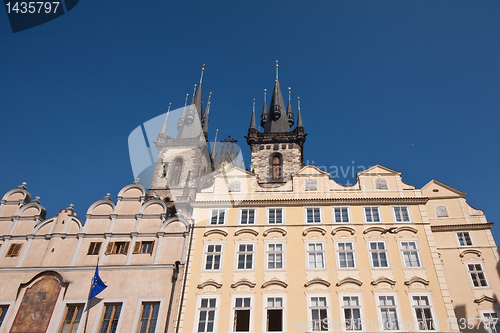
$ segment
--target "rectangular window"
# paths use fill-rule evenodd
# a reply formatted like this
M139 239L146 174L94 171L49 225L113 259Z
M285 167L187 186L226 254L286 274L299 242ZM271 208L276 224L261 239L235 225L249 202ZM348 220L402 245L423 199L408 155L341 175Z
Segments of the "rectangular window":
M213 245L209 245L208 244L205 259L206 257L205 266L205 270L219 270L221 267L222 247L223 246L219 244L215 244Z
M387 182L386 179L377 178L379 179L375 179L375 189L380 190L387 190L388 188Z
M385 268L389 266L387 255L387 251L386 249L385 242L369 242L369 248L372 265L372 267L377 268Z
M267 297L266 314L266 332L283 332L283 297Z
M98 255L99 253L102 242L91 242L89 247L87 255Z
M158 315L160 304L159 302L142 302L141 316L140 322L137 333L154 333L158 319Z
M283 244L281 243L274 243L272 244L267 244L267 269L282 269L283 267L283 256L284 258Z
M345 324L345 329L348 331L358 330L362 330L361 319L361 307L359 301L359 296L344 296L342 306L344 316Z
M349 208L347 207L334 207L333 210L335 223L349 223Z
M109 242L106 249L106 254L127 254L130 242Z
M213 209L211 212L211 219L210 224L213 225L220 225L225 224L225 209Z
M310 306L312 323L313 331L328 331L329 327L328 326L328 318L327 311L328 313L327 301L326 297L311 297L310 301L312 302Z
M0 305L0 327L1 327L6 316L7 311L9 306L7 305Z
M64 317L59 333L73 333L77 332L78 328L84 308L84 304L67 304L66 311Z
M239 244L238 247L238 261L237 266L239 270L253 269L253 265L254 245L252 244Z
M393 210L396 223L397 222L410 222L410 217L408 207L404 206L399 206L397 207L393 207Z
M268 211L268 223L271 224L282 224L283 222L283 212L282 208L269 208Z
M467 264L467 268L474 287L487 287L488 285L483 269L482 264L478 263L476 264Z
M99 330L99 333L113 333L117 332L118 322L122 306L122 303L110 303L105 305L105 309L104 309Z
M243 298L235 298L234 317L234 332L250 332L250 322L251 300L248 296Z
M354 247L354 246L352 242L344 242L340 243L341 242L337 243L337 248L339 263L339 267L342 268L355 268Z
M432 316L431 307L428 296L412 296L412 304L417 322L419 330L435 330Z
M488 333L500 333L500 322L497 313L493 312L483 312L484 324L484 326Z
M199 311L198 332L214 332L215 319L216 307L216 298L201 298L201 305Z
M309 269L321 269L325 268L324 257L324 248L323 243L308 243L307 246Z
M377 207L364 207L365 212L365 216L366 222L371 223L381 222L380 221L379 208Z
M446 217L450 216L448 214L447 207L445 206L436 206L435 209L437 218L438 217Z
M306 208L306 221L308 224L311 223L321 223L321 212L320 208Z
M469 232L456 232L457 237L459 245L460 246L471 246L473 245L471 236Z
M305 191L317 191L318 187L317 184L317 180L313 179L306 179L305 182Z
M379 296L378 299L379 305L379 309L381 317L383 330L399 330L398 320L397 313L397 308L394 296Z
M133 254L152 254L154 243L153 241L136 241L134 244Z
M22 245L21 243L17 243L15 244L11 244L8 251L6 256L9 257L16 257L19 255Z
M255 224L255 209L242 209L241 212L240 220L240 224Z
M421 267L421 266L417 244L415 241L405 241L400 243L403 257L404 264L405 268L408 268Z

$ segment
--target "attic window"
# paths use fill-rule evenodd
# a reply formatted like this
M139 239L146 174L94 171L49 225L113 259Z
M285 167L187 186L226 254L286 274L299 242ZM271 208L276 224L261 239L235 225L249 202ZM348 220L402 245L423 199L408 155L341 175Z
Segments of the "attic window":
M22 244L18 243L16 244L12 244L10 247L6 256L9 257L16 257L19 255Z
M308 179L306 180L305 181L305 190L308 191L317 191L318 187L317 186L317 180L313 179Z
M379 178L377 179L375 179L375 189L380 190L386 190L388 189L387 182L385 179Z
M438 217L446 217L450 216L448 214L447 207L442 205L440 206L436 206L435 209L437 218Z
M241 192L241 182L239 181L231 181L229 184L229 191L232 192Z

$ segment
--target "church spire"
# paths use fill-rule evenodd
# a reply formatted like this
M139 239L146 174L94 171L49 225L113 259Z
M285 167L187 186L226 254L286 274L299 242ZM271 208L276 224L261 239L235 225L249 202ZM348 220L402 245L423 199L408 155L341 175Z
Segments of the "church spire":
M178 122L177 126L178 132L182 128L184 121L186 117L186 111L187 101L189 94L187 94L185 98L185 102L184 107Z
M267 107L267 101L266 99L267 89L264 89L264 103L262 111L261 120L261 127L264 128L267 121L268 114Z
M289 126L291 127L294 125L294 121L292 108L291 101L291 89L289 86L288 91L288 99L287 114Z
M204 69L205 64L204 63L201 72L200 80L197 90L195 87L195 92L192 99L191 104L195 106L200 120L202 119L202 84Z
M254 97L253 104L253 108L251 120L250 127L248 128L252 129L256 129L256 125L255 112L255 99Z
M278 64L276 61L276 78L270 104L269 111L269 117L266 122L264 128L264 133L290 132L290 126L288 122L288 118L285 113L286 111L281 91L280 85L278 79Z
M167 134L168 120L170 110L171 106L171 103L169 103L169 104L165 120L160 131L160 133L165 134Z
M208 128L209 114L211 102L210 101L212 92L210 92L206 108L203 115L202 122L202 127L206 140L208 139Z
M298 97L298 107L297 124L297 128L301 127L303 128L304 126L303 125L301 113L300 108L300 97Z

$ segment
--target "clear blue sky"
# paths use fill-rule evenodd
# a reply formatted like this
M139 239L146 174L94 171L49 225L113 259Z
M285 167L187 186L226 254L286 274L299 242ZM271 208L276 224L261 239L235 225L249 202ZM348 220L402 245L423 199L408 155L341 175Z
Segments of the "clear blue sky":
M249 124L253 98L257 98L257 111L261 110L263 89L273 86L275 59L280 60L280 81L284 89L291 87L294 100L300 95L306 132L305 159L317 165L341 167L383 165L401 172L404 181L420 188L433 178L466 193L470 205L484 210L489 221L500 222L499 188L500 54L500 1L360 1L320 1L110 1L82 0L73 10L52 22L15 34L11 32L5 11L0 9L0 141L1 145L0 190L2 194L26 180L31 196L39 196L50 217L73 202L79 215L83 217L90 204L110 192L114 197L123 186L133 181L126 138L135 127L166 111L169 101L175 109L183 105L184 97L198 80L202 64L206 63L203 91L205 101L213 90L210 126L211 140L218 127L220 137L234 136L243 149L248 163L249 152L244 139ZM500 242L500 228L497 224L492 231ZM354 179L349 177L337 179L341 184Z

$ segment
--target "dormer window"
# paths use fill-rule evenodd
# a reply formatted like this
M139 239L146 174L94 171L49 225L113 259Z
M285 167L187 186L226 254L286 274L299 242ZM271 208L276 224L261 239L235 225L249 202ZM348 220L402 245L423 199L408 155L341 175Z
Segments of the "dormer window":
M387 190L388 188L387 182L386 179L378 178L376 179L375 180L375 189L380 190Z
M271 172L272 180L282 180L283 178L283 174L282 169L283 171L282 155L280 154L275 154L271 156Z

